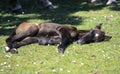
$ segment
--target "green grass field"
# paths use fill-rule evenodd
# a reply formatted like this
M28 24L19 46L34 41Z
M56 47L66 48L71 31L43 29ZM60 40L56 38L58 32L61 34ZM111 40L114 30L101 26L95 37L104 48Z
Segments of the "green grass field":
M55 9L54 12L49 11L47 10L41 9L33 3L32 5L32 2L26 2L29 0L24 0L23 5L25 13L20 15L15 15L11 13L6 10L3 11L2 8L5 8L4 3L0 2L0 4L2 4L0 11L0 63L0 74L120 74L120 8L113 9L109 7L105 7L104 5L96 5L88 4L85 2L80 2L80 0L53 0L53 4L55 5ZM57 51L57 46L46 46L35 44L33 44L21 47L18 49L19 53L15 54L5 53L4 49L5 45L6 45L5 40L16 26L21 22L26 22L40 22L38 23L46 22L52 22L59 23L65 25L71 25L76 27L79 29L89 29L94 28L96 24L103 23L103 25L102 30L106 32L106 34L112 36L112 38L110 41L104 42L87 44L83 45L79 45L75 42L69 46L66 50L64 54L59 54ZM120 7L120 1L118 1L119 5Z

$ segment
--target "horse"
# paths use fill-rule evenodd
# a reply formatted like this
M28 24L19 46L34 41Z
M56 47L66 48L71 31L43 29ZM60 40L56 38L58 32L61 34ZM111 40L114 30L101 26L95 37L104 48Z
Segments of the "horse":
M75 27L71 26L67 26L55 23L32 23L24 22L20 24L19 25L10 35L6 40L7 46L5 47L5 51L8 52L14 53L18 53L18 52L17 48L33 43L39 43L41 45L48 45L48 44L52 45L59 44L58 48L58 52L60 53L64 53L64 52L68 45L70 45L72 42L77 41L78 44L82 44L94 42L109 41L107 40L111 39L111 36L107 36L106 37L105 32L101 31L101 26L102 24L97 25L93 30L79 30Z
M22 10L22 6L19 0L9 0L9 4L11 7L13 13L24 13L23 8ZM90 2L94 4L98 3L102 3L109 6L115 7L119 6L117 5L117 1L115 0L87 0L87 2ZM54 7L52 3L53 2L51 2L48 0L36 0L37 4L41 7L46 8L52 10L54 9Z
M22 10L22 6L19 0L9 0L9 4L11 8L13 13L24 13L23 8ZM52 3L53 2L51 2L48 0L36 0L37 4L41 7L52 10L53 8L54 10L54 7Z

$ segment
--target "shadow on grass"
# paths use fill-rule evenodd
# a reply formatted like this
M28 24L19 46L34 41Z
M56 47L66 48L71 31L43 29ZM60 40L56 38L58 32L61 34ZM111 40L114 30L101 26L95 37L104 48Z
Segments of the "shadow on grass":
M84 0L51 0L53 4L54 6L55 4L55 8L54 11L44 10L46 9L40 9L38 4L37 6L35 3L35 1L31 0L23 0L21 1L25 14L24 13L23 17L17 17L16 15L12 15L12 12L10 16L6 16L0 15L0 35L6 35L10 34L11 30L15 28L15 26L16 26L20 23L26 21L30 19L36 19L40 20L38 19L42 20L41 19L45 21L48 20L50 20L50 22L58 23L63 24L80 25L81 25L82 21L83 21L82 17L76 16L70 16L70 14L80 11L99 10L103 8L105 6L103 5L93 5L89 3L88 3ZM10 10L8 9L10 8L4 5L9 3L5 3L5 0L1 0L0 3L1 4L0 8L1 14L3 14L7 12L7 13L11 13L7 11ZM28 15L27 17L27 14L37 14L34 16L30 16Z

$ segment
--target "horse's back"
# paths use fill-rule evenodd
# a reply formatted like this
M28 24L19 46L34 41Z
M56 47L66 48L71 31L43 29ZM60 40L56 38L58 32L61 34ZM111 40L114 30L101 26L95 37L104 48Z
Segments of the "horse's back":
M24 22L20 24L16 29L16 34L21 33L28 31L30 32L35 30L39 28L36 26L40 25L36 23L32 23Z

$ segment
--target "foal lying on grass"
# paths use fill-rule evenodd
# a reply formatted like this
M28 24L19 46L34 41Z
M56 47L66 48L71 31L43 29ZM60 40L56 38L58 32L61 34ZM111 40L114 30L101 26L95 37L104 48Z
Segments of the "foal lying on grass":
M58 48L58 52L63 53L64 53L65 50L67 46L73 42L73 41L77 41L78 44L82 44L87 43L94 42L98 41L97 42L108 40L112 37L108 36L107 35L106 37L105 32L101 31L101 24L96 26L93 30L77 30L75 27L71 26L66 26L55 23L43 23L39 24L33 23L29 23L23 22L25 23L21 23L12 33L6 40L7 46L5 47L5 51L8 52L14 53L18 53L17 48L19 48L19 47L33 43L38 43L43 45L52 44L50 45L59 44Z

